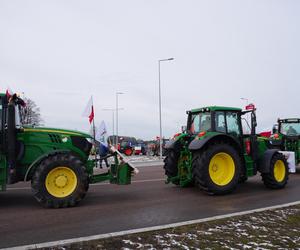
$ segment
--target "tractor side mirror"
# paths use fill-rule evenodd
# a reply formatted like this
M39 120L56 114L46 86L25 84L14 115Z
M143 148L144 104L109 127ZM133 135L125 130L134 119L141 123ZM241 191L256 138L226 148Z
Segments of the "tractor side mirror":
M278 126L276 123L274 126L273 124L272 132L273 134L278 133Z
M187 126L181 126L181 130L183 133L187 131Z

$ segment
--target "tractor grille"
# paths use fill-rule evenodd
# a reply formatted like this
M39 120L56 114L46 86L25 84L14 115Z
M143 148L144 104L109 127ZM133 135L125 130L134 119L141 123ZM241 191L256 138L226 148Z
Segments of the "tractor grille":
M55 134L48 134L52 143L62 143L61 137L59 135Z

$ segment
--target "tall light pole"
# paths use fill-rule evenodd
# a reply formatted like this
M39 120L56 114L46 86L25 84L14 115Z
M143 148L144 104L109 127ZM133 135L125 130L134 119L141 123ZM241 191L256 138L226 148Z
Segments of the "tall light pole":
M116 148L118 148L118 109L119 111L118 104L118 95L125 94L121 92L116 92Z
M158 60L158 67L159 83L159 119L160 135L159 140L160 154L160 158L162 158L162 127L161 110L161 87L160 70L160 63L164 61L170 61L175 59L173 58L170 58L166 59L162 59Z

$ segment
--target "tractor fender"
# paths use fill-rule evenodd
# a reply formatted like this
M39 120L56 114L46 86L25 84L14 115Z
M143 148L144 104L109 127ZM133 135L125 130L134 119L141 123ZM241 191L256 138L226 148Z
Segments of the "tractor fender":
M53 151L52 151L42 155L35 160L28 168L25 175L24 179L25 183L27 181L29 181L29 177L30 177L37 166L46 158L53 155L58 154L70 153L72 151L66 150L55 150Z
M206 138L201 140L197 139L195 139L190 143L188 148L190 149L188 150L194 151L202 148L206 143L212 139L212 137L208 137Z
M259 172L262 173L269 173L270 169L270 163L272 158L275 154L279 152L279 149L267 149L264 154L261 158L258 163L259 164L258 169Z
M165 144L165 149L175 149L177 142L178 141L177 138L174 138L172 139Z
M221 141L227 141L231 143L235 148L239 150L241 147L238 141L233 137L228 135L222 134L216 134L218 135L213 135L200 140L196 138L189 144L189 150L194 151L198 150L204 147L206 144L216 140Z

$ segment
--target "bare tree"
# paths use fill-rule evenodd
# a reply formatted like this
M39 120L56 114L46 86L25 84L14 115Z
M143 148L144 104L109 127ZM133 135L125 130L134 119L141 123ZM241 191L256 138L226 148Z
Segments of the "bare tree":
M39 126L43 124L43 120L41 117L40 112L40 108L36 105L34 101L28 98L24 98L26 105L21 111L21 116L22 124L25 125L35 126Z

